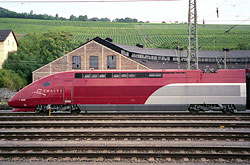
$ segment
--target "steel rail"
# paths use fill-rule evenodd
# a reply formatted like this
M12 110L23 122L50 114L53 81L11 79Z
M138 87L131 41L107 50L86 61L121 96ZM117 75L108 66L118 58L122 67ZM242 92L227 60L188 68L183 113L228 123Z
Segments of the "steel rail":
M250 154L232 153L234 154L222 153L174 153L160 153L162 152L147 153L143 152L139 153L93 153L84 152L80 153L71 152L73 153L66 153L62 152L61 154L60 152L54 153L45 153L41 152L37 153L25 153L21 152L17 153L13 153L3 152L4 153L0 153L1 156L8 157L12 156L13 157L18 157L16 156L23 157L49 157L63 157L61 156L68 157L81 157L85 156L90 157L126 157L124 158L133 157L155 157L160 158L164 157L181 158L187 157L190 158L228 158L226 159L233 158L240 158L249 159L250 155Z
M81 122L67 123L63 122L55 123L57 122L52 123L47 122L43 123L33 122L25 123L19 122L1 122L0 124L0 128L11 128L16 127L14 128L26 127L30 128L31 127L47 127L58 128L65 127L63 128L70 127L79 128L79 127L83 128L92 127L101 127L99 128L108 127L158 127L229 127L233 128L240 127L248 127L250 126L250 122L203 122L205 121L197 122L149 122L145 123L141 122L113 122L109 122L105 121L107 122Z
M250 152L250 146L205 146L207 145L201 146L152 146L146 146L142 145L136 146L113 145L107 145L109 146L103 145L81 145L83 146L75 145L67 145L63 146L51 145L46 145L22 146L9 146L5 145L7 146L0 146L0 149L3 150L18 150L16 149L25 150L56 150L54 149L61 150L71 150L75 149L80 150L87 150L91 149L102 150L110 149L111 150L127 150L125 149L132 150L150 150L154 149L163 150L171 150L169 149L175 150L177 149L182 150L186 149L199 150L217 150L224 151L222 150L241 151L246 151Z
M101 139L99 138L105 139L109 139L113 138L118 139L125 139L123 138L132 139L138 138L143 139L150 139L148 138L157 139L163 139L161 138L169 139L173 138L184 139L190 138L215 139L250 139L250 132L238 132L240 131L232 132L222 132L216 131L218 132L1 132L0 136L0 140L2 138L9 139L42 139L40 138L48 139L60 139L64 138L73 139L79 138L84 139L82 138Z
M225 146L217 146L185 147L173 146L169 147L163 146L20 146L0 146L0 155L4 157L34 157L32 156L41 157L61 157L61 156L80 157L84 156L91 157L127 157L170 157L174 157L181 158L179 157L199 158L203 157L210 158L241 158L250 159L250 147L240 146L229 147ZM220 153L223 151L225 152L230 151L236 151L241 152L246 151L243 153ZM193 151L196 150L207 151L205 152L197 153ZM176 150L186 150L186 152L176 152ZM99 152L88 152L88 150L96 150ZM221 152L214 152L210 153L210 151L216 151L216 150ZM77 152L74 150L84 150ZM132 152L128 152L130 149ZM172 152L171 154L171 150L175 150ZM42 152L45 150L47 152ZM125 150L126 152L121 151ZM135 152L132 151L138 150ZM162 151L160 152L156 150Z
M2 136L4 134L49 134L47 133L52 134L179 134L177 133L182 134L225 134L232 135L237 134L246 135L250 135L250 132L248 131L226 131L228 132L220 131L178 131L174 130L154 131L135 131L137 132L131 131L94 131L96 130L90 131L60 131L62 130L56 131L51 130L47 131L47 130L41 132L40 130L38 131L31 130L27 131L11 131L7 130L9 131L0 131L0 136Z
M243 120L247 121L250 120L250 116L31 116L9 116L1 117L0 115L0 121L47 121L54 121L52 120L60 121L64 121L73 120L71 121L80 120L137 120L135 121L140 120L235 120L240 121L238 120Z

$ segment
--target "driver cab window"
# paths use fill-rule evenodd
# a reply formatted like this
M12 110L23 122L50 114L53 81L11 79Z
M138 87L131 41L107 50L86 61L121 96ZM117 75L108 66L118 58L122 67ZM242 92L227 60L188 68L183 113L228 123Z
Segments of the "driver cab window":
M50 86L50 81L43 83L44 88L45 87Z

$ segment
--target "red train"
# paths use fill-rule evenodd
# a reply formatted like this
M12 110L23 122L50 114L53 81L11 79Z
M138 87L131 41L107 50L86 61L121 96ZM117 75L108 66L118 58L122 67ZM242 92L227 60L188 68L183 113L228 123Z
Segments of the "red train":
M63 72L51 75L38 80L27 86L13 96L8 102L9 106L13 107L15 111L28 111L45 112L50 109L53 111L69 111L73 112L88 111L104 111L108 110L115 111L149 111L188 110L193 113L201 111L215 110L227 113L231 113L236 110L240 111L245 110L248 98L247 91L248 87L246 78L247 70L218 70L213 73L204 73L199 70L159 70L115 71L109 70L107 71L75 71Z

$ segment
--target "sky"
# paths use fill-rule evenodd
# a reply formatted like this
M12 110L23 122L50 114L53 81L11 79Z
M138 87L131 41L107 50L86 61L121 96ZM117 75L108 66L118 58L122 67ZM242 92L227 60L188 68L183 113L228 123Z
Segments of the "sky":
M39 0L39 2L35 0L0 0L0 7L2 7L13 11L22 13L23 12L29 13L32 9L35 14L46 14L55 16L57 14L61 17L69 18L72 14L77 17L80 15L86 15L90 18L95 17L102 18L106 17L112 20L116 18L123 18L127 17L139 19L137 20L141 21L149 21L153 23L159 23L163 21L168 22L187 22L188 18L188 6L189 0L166 1L166 0L151 1L146 0L138 2L132 1L134 2L78 2L81 1L87 1L85 0L74 0L74 2L69 2L69 0L48 0ZM198 23L202 24L204 19L206 24L250 24L250 0L197 0ZM217 17L217 7L219 12L219 17ZM118 1L120 0L113 0ZM124 0L129 1L131 0ZM66 1L68 2L61 2Z

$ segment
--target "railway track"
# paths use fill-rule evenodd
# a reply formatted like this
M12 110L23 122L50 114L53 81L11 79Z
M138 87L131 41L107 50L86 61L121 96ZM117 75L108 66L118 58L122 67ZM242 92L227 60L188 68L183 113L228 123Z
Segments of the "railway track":
M208 140L214 139L220 140L235 141L240 139L242 141L250 141L250 132L242 131L232 131L228 132L214 131L183 131L179 132L173 131L160 131L162 132L142 131L138 132L124 131L116 132L118 131L105 131L101 132L101 131L97 132L93 131L71 131L67 132L63 131L54 131L34 132L28 131L15 132L17 131L12 132L8 131L9 132L0 132L0 140L24 140L28 141L33 140L47 141L66 140L74 140L78 141L87 140L107 141L114 140L125 140L123 141L131 140L144 141L151 140L149 141L158 140L164 141L169 140L201 140L199 139Z
M0 161L18 161L22 162L29 161L90 161L94 162L98 161L103 162L146 162L163 163L168 162L177 163L189 162L210 163L222 163L229 162L246 164L250 162L250 116L242 114L228 116L220 114L210 114L206 116L204 114L192 115L183 113L182 115L170 114L105 114L83 114L66 116L66 114L56 113L51 116L38 116L33 113L26 115L23 114L19 116L14 113L14 115L0 113Z
M118 160L123 159L141 159L139 158L148 159L152 161L156 159L166 160L174 158L199 159L214 159L218 158L233 159L235 158L240 159L250 159L250 147L238 146L231 147L219 146L210 146L194 147L190 146L186 147L176 146L122 146L86 146L78 146L72 145L74 146L13 146L8 146L0 147L0 151L1 159L6 158L16 157L25 158L33 157L40 158L46 158L50 157L57 158L77 158L85 160L89 158L110 159L114 159Z
M200 113L196 115L190 114L190 112L186 111L168 111L166 112L118 112L120 113L112 112L93 112L85 113L83 112L77 115L78 116L148 116L146 115L155 116L198 116L227 116L221 112L200 112ZM41 114L37 114L33 112L13 112L9 110L0 110L0 116L46 116L48 115ZM77 116L74 114L72 114L68 112L51 112L52 116ZM227 115L230 116L250 116L250 110L242 112L237 112L231 115Z

